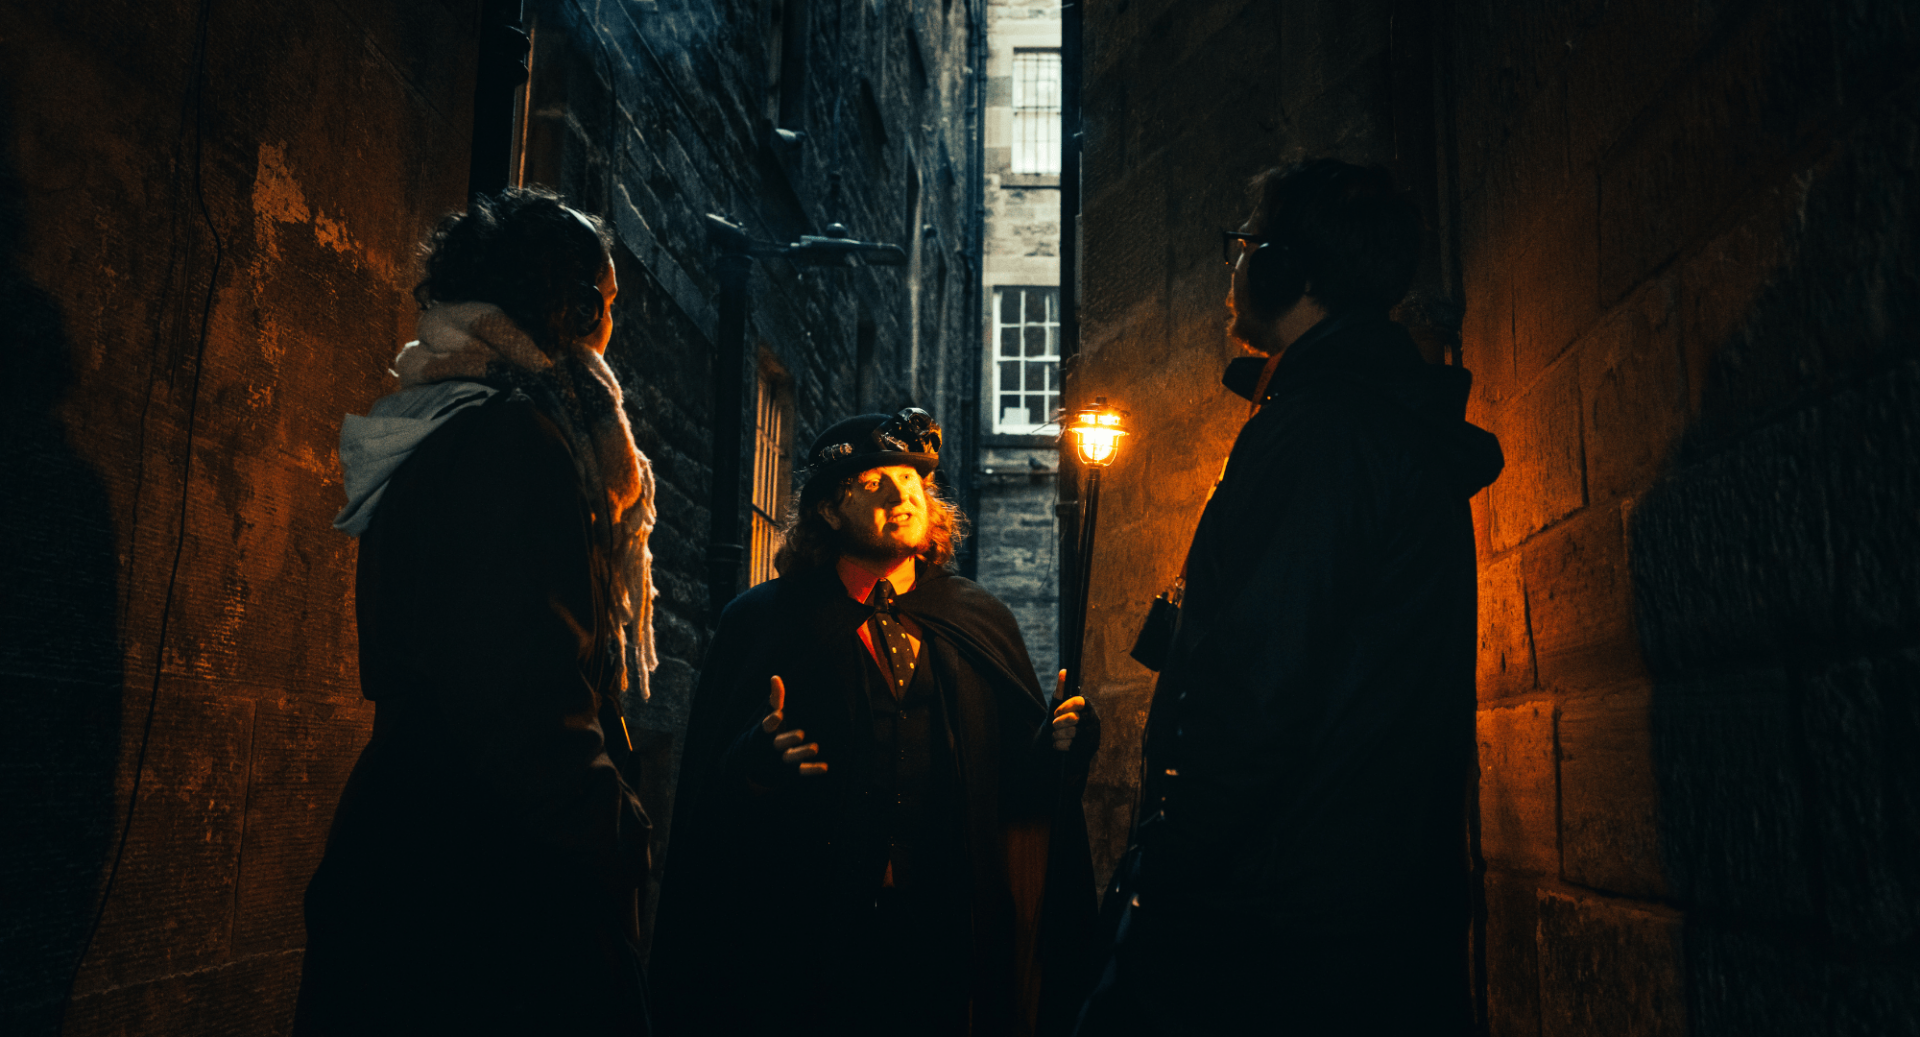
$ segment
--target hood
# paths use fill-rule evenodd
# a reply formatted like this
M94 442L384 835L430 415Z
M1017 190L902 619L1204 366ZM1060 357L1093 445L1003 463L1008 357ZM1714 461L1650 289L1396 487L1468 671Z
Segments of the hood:
M499 391L478 382L456 380L432 383L402 390L377 400L367 416L347 415L343 420L339 453L348 500L333 522L334 527L356 538L365 532L388 481L422 441L460 411L485 402Z
M1473 377L1466 368L1426 364L1403 327L1382 317L1330 317L1306 332L1282 357L1269 384L1268 401L1308 389L1316 380L1337 375L1365 382L1414 415L1425 430L1423 442L1450 475L1450 480L1462 497L1470 497L1494 481L1505 465L1497 437L1464 419ZM1221 383L1238 395L1251 400L1267 358L1254 355L1230 361Z

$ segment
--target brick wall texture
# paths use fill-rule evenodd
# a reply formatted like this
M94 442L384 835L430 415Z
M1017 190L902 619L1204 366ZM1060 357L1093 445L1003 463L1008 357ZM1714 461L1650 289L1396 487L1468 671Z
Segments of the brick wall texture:
M416 245L433 219L466 203L481 3L8 3L0 83L0 304L6 330L0 519L0 679L8 712L0 784L8 822L0 846L0 1032L15 1034L280 1034L291 1020L304 936L300 897L322 850L338 793L372 725L357 685L353 542L329 527L342 500L336 454L339 421L392 388L386 368L413 328ZM745 365L744 453L752 448L755 365L777 372L793 405L789 449L843 415L919 403L950 424L949 452L964 458L979 341L977 216L968 186L977 171L969 5L823 0L605 3L527 2L535 38L518 169L613 222L621 289L609 359L626 386L637 439L659 473L659 668L651 702L628 704L665 856L678 741L704 645L716 286L701 214L729 213L759 238L787 242L839 220L857 236L904 245L907 267L798 269L776 260L754 270ZM796 77L775 75L788 21L804 18L807 60ZM807 134L798 152L769 146L775 125Z
M1427 205L1434 241L1419 287L1457 305L1475 386L1469 417L1501 435L1509 467L1474 503L1480 570L1478 858L1481 912L1461 948L1475 965L1484 1026L1498 1036L1920 1033L1920 777L1911 743L1920 732L1920 340L1915 334L1920 196L1920 18L1897 2L1708 4L1436 2L1132 2L1087 10L1084 354L1068 383L1069 405L1102 394L1131 408L1141 435L1108 479L1094 590L1088 678L1112 724L1088 799L1099 857L1118 854L1151 676L1125 656L1147 600L1172 573L1245 406L1215 384L1227 357L1214 230L1244 218L1246 176L1301 154L1389 164Z

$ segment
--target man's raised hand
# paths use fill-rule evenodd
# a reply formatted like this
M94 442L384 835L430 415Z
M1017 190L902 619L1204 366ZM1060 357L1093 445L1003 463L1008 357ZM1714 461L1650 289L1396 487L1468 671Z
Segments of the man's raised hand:
M782 763L795 766L800 776L813 776L825 773L828 769L826 762L813 762L819 753L818 743L803 743L805 736L804 731L796 729L776 734L772 744ZM762 730L769 733L777 732L784 720L784 708L785 692L782 678L776 675L770 678L769 713L761 722Z
M1052 722L1052 735L1053 747L1059 751L1067 751L1072 745L1081 711L1086 708L1086 700L1079 695L1058 704L1054 712ZM1058 673L1053 700L1058 701L1065 693L1067 671L1063 668Z

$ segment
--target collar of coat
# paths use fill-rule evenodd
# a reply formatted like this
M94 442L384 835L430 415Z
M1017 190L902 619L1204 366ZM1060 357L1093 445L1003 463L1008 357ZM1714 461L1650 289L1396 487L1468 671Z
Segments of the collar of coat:
M1037 709L1045 710L1045 699L1010 610L978 584L936 567L927 567L918 577L912 590L895 597L896 608L916 621L928 633L952 644L971 665ZM857 636L856 629L874 614L873 607L849 597L834 567L826 566L791 577L796 592L808 600L807 619L823 637Z

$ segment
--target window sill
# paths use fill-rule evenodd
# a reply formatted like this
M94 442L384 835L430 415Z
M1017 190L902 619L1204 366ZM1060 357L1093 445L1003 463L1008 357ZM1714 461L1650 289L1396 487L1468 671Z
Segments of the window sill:
M991 433L981 436L981 445L985 448L1020 448L1024 449L1041 448L1054 449L1058 444L1058 436L1053 434L1027 434Z
M1058 189L1060 185L1060 176L1052 174L1015 174L1010 173L1002 175L999 186L1003 189Z

